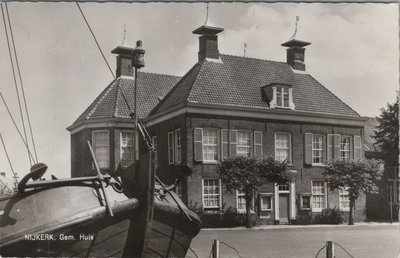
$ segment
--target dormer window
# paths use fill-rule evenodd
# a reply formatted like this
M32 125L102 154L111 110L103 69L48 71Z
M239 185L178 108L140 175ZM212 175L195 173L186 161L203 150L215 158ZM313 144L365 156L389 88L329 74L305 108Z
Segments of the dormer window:
M276 87L276 107L289 108L289 88L287 87Z
M268 103L269 108L295 109L295 106L293 102L292 89L292 85L289 84L273 83L262 87L262 99Z

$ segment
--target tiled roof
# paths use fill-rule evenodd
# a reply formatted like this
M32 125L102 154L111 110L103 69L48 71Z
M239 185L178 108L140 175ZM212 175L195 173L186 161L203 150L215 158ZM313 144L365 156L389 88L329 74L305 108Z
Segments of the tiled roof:
M130 111L127 106L124 97L124 95L133 112L134 110L134 77L122 76L114 80L104 90L82 114L78 118L73 124L72 126L78 123L86 120L106 118L129 118ZM138 72L138 116L142 118L146 117L152 109L159 101L159 97L161 98L165 96L179 80L182 77L167 75L150 73Z
M305 73L295 72L287 63L259 59L226 55L220 55L221 61L217 61L205 60L196 64L154 109L152 113L160 112L168 109L178 104L187 102L207 104L215 104L229 106L238 106L256 108L263 110L268 109L267 103L262 100L261 88L272 83L276 83L289 84L293 86L293 101L295 105L295 110L308 112L339 115L354 117L360 117L357 113L311 76Z

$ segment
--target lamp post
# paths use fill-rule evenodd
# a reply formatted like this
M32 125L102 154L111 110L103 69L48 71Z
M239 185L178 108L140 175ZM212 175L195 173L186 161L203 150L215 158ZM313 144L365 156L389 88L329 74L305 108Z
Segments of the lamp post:
M143 41L139 40L136 43L136 47L133 51L132 55L132 67L134 67L134 91L135 107L134 114L135 118L134 122L135 126L135 143L134 156L136 162L139 158L139 148L138 139L139 141L138 132L138 122L137 101L137 70L145 66L144 57L145 51L142 47L142 42Z

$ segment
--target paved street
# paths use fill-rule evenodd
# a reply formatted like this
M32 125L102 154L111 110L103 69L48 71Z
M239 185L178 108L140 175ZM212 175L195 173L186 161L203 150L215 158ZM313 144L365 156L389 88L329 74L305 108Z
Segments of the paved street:
M365 224L353 226L339 225L341 226L329 226L277 227L268 226L263 229L259 229L213 230L202 230L199 234L193 241L191 247L199 257L209 257L212 240L217 239L237 249L241 257L261 257L265 258L272 257L306 257L308 258L315 257L319 249L325 245L325 241L331 240L339 244L343 247L355 258L399 258L399 224L397 223L392 225L388 224ZM221 244L220 247L221 257L238 257L234 250ZM335 245L335 258L344 257L342 258L352 257L347 254L339 247ZM318 257L325 258L325 249L321 251ZM189 249L187 257L196 257Z

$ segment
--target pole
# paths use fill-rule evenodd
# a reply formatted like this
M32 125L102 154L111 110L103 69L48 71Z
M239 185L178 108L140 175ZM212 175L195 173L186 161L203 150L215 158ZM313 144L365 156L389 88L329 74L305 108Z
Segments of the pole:
M135 107L134 114L135 118L134 122L135 126L135 133L134 131L135 141L134 158L136 162L139 158L139 154L138 133L138 124L137 99L137 69L135 66L134 73L135 78L134 81L134 87L135 103Z
M392 183L391 185L389 181L389 188L390 204L390 221L391 225L393 221L393 192ZM395 183L395 181L392 182Z
M220 258L219 242L219 240L214 239L213 241L212 254L212 258Z
M94 154L93 150L89 141L87 141L88 146L90 150L91 155L96 169L100 183L104 196L106 207L108 211L110 216L112 217L114 216L112 210L110 206L110 201L109 203L108 195L105 188L104 183L104 179L101 173L96 159Z
M332 241L326 241L326 257L329 258L333 258L335 257L334 252L334 245Z

